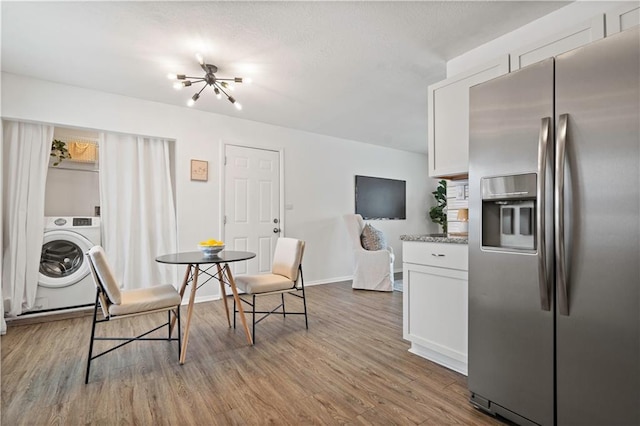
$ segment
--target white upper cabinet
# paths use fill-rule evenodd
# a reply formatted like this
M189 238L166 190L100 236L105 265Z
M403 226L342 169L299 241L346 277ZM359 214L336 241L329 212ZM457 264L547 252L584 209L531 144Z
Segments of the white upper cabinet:
M484 65L429 86L428 91L428 158L429 176L434 177L451 177L468 174L469 111L469 87L489 80L509 72L509 58L507 54L500 58Z
M600 14L592 19L553 35L542 39L532 44L519 49L510 53L510 66L512 72L528 65L566 52L587 44L593 41L604 38L604 15Z
M634 26L640 25L640 2L630 2L621 7L618 7L606 13L606 28L607 36L626 30Z

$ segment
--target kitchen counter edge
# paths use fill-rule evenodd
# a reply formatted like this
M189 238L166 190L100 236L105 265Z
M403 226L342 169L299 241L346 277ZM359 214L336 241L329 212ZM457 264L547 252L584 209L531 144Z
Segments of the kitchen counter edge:
M422 234L420 235L401 235L399 240L403 241L426 242L441 243L464 244L468 244L468 236L449 236L442 234Z

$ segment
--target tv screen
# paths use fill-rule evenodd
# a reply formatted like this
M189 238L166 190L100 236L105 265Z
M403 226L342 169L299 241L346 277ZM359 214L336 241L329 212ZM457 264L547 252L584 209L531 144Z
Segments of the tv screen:
M406 219L406 181L355 175L355 213L360 215L365 219Z

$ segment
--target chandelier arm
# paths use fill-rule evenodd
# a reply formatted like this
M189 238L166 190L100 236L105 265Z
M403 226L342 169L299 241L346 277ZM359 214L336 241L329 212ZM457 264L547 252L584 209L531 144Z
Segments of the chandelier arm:
M197 77L185 76L185 80L186 79L192 80L192 84L194 82L205 81L205 79L201 77Z
M199 96L204 90L207 86L206 84L204 85L203 86L197 94L198 94L198 98Z
M230 97L226 91L224 90L222 86L216 83L214 83L214 86L218 88L218 89L222 91L227 98L231 98Z

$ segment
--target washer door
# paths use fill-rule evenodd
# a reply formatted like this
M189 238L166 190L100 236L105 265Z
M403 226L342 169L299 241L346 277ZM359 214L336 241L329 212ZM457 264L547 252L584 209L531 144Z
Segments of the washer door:
M43 287L57 288L69 286L78 282L88 275L90 271L89 266L85 258L84 253L90 249L93 245L88 239L78 233L62 230L45 231L43 242L39 271L39 285Z

